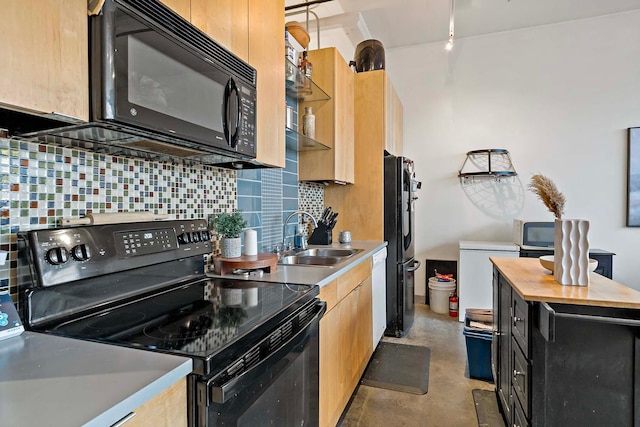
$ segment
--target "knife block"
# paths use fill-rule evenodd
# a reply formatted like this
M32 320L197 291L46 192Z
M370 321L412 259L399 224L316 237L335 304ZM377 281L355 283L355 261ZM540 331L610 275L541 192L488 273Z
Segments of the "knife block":
M326 223L319 222L317 227L313 231L308 241L309 244L324 245L328 245L332 243L332 228L327 227Z

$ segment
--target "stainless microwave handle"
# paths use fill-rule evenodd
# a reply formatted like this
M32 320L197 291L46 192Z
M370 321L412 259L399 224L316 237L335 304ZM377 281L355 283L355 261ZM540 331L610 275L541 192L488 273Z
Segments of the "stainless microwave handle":
M280 371L288 366L289 362L283 363L283 357L299 344L308 339L307 337L309 326L320 319L326 311L326 302L322 301L318 301L315 305L315 314L297 333L270 354L264 359L240 375L232 378L224 384L218 385L210 384L210 390L211 392L210 397L211 401L222 404L240 393L245 388L254 381L256 377L273 367L279 364L278 370ZM242 363L238 360L231 363L227 369L232 369Z
M236 148L239 139L239 135L241 127L242 114L241 113L242 107L240 98L238 88L233 78L230 77L225 88L223 104L223 123L225 139L232 148ZM235 106L237 107L235 111L230 111L232 97L236 98ZM235 124L235 129L231 128L230 124Z

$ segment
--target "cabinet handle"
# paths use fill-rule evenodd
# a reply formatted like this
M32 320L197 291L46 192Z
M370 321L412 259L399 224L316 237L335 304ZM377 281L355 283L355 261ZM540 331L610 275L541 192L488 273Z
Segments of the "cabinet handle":
M126 415L126 416L119 420L110 427L120 427L122 426L136 416L136 413L134 412L130 412L130 413Z
M513 372L513 377L516 378L518 377L516 376L523 376L525 375L524 372L518 371L514 369Z
M517 325L517 322L522 322L524 319L523 318L515 317L514 316L513 321L514 326Z

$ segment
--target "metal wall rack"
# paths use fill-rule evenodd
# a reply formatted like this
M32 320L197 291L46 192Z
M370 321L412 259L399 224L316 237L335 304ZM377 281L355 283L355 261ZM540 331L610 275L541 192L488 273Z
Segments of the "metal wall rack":
M485 179L489 178L498 181L506 177L514 177L518 175L513 166L509 153L506 149L482 149L470 151L466 153L466 158L458 174L460 180L465 183L472 182L477 179Z

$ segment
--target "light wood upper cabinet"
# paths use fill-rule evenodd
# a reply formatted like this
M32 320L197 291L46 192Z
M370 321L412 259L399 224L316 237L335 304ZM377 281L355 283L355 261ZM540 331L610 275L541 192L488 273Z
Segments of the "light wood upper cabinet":
M256 161L264 166L285 167L285 96L284 53L284 0L190 0L191 23L255 68L257 72L257 105L256 128L257 152ZM166 0L168 4L179 0Z
M182 17L187 21L191 22L191 0L160 0L160 2L164 4Z
M249 22L251 23L249 33L249 62L257 71L257 113L256 124L257 154L256 161L267 166L280 167L285 167L285 94L284 11L284 0L249 0Z
M403 107L390 79L387 74L385 81L385 101L386 115L385 120L386 134L385 149L391 154L398 156L402 156L403 148Z
M244 60L249 62L249 0L191 0L191 23L238 56Z
M319 86L332 98L325 102L303 102L299 104L298 116L301 121L305 107L312 107L316 122L316 132L315 139L331 149L324 151L303 151L299 153L299 179L305 181L338 181L344 183L354 183L354 177L354 74L351 69L335 47L309 51L308 57L313 66L312 80ZM299 129L303 128L300 122Z
M334 210L340 212L341 228L351 230L353 240L384 240L384 166L383 162L384 152L391 144L387 142L389 135L396 135L395 138L402 134L402 105L395 94L388 76L384 70L355 73L354 97L355 149L355 184L347 186L331 184L325 190L325 206L332 206ZM389 108L389 93L395 99ZM393 144L396 153L401 145L397 142ZM390 108L395 108L395 113L389 112ZM389 128L394 128L393 132Z
M0 0L0 16L4 17L0 30L0 44L3 48L2 75L0 79L0 103L24 111L42 113L56 113L85 121L89 119L88 86L88 33L87 4L86 0Z

